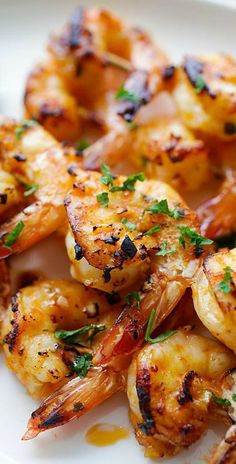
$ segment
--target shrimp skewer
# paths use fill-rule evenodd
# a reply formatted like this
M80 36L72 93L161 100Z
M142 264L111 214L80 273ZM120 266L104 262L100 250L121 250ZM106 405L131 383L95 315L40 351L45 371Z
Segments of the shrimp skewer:
M9 270L6 262L2 260L1 262L0 260L0 324L5 317L6 311L6 310L10 301L10 279Z

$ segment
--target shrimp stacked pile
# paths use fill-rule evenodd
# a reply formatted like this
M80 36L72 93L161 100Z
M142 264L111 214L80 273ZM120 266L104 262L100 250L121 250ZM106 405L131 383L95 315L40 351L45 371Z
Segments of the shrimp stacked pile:
M236 62L231 57L220 55L198 57L186 56L180 66L174 66L147 33L126 24L110 12L93 8L77 10L62 32L51 36L47 59L34 68L27 80L25 96L25 120L19 122L1 118L0 123L0 304L1 338L7 364L34 398L44 400L32 414L24 438L29 440L45 430L62 425L82 415L121 389L127 392L131 419L138 442L145 447L147 455L153 457L173 456L199 439L207 429L210 420L220 420L231 426L210 462L214 464L235 462L236 439L235 424L236 386L236 334L234 329L236 302L236 248L219 247L223 238L235 231L235 167L234 152L236 140ZM29 248L57 231L63 236L71 267L71 280L41 278L16 291L9 305L11 291L7 257ZM199 206L199 196L211 183L219 187L219 193ZM201 322L213 336L201 335ZM196 212L187 205L195 197ZM220 238L218 245L212 241Z

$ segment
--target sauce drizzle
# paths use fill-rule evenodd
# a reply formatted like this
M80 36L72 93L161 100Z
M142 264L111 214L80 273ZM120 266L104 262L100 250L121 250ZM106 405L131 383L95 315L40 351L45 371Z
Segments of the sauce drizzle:
M108 446L113 444L120 440L124 439L129 437L130 432L127 428L107 423L98 423L91 427L87 432L85 436L87 443L100 447L103 446Z

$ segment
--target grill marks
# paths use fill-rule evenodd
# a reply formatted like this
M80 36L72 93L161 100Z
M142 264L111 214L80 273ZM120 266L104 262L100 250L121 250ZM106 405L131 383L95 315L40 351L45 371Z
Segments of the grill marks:
M190 82L194 88L198 88L198 83L199 77L205 77L203 76L204 70L204 64L196 59L192 57L186 57L183 64L183 68ZM204 82L204 78L203 80L202 87L199 93L202 93L204 90L211 98L215 98L216 96L210 89L208 85Z
M193 399L190 390L192 383L195 377L199 375L198 374L192 370L192 371L187 372L184 377L184 379L182 383L182 387L180 391L177 396L177 400L178 402L181 406L189 402L193 402Z
M151 410L151 394L150 389L151 385L150 380L150 374L148 368L143 367L137 371L136 385L136 389L139 402L139 406L143 419L143 423L138 424L139 429L146 435L153 435L155 431L155 422Z
M9 350L11 353L14 349L17 341L17 338L19 334L19 330L18 315L19 317L18 298L19 294L17 294L12 297L12 308L13 318L11 321L12 327L13 327L11 331L5 336L4 343L8 345Z
M126 89L137 97L137 101L124 100L119 102L117 106L117 113L121 116L128 122L132 122L137 112L141 106L146 104L150 101L152 96L149 86L149 77L147 72L143 71L134 71L131 75L127 80L125 86Z

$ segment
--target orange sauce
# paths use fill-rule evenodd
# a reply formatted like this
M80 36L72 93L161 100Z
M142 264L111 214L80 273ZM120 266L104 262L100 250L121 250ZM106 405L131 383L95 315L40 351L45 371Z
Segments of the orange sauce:
M106 423L98 423L91 427L86 433L85 438L88 443L99 447L112 445L118 441L129 437L130 433L127 428Z

